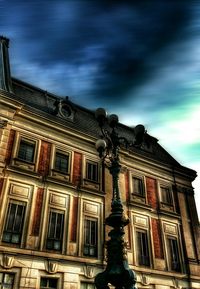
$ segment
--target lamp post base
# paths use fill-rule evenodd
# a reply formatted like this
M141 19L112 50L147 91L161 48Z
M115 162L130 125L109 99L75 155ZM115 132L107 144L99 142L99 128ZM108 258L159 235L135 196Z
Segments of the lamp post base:
M113 203L112 206L112 212L106 220L106 224L114 228L108 234L110 238L106 243L107 249L107 265L105 271L98 274L95 279L95 284L97 289L109 289L108 283L113 285L117 289L136 289L135 285L136 281L136 276L133 270L130 269L128 263L127 258L126 245L124 241L124 227L129 223L129 219L124 216L122 206L119 211L119 204Z

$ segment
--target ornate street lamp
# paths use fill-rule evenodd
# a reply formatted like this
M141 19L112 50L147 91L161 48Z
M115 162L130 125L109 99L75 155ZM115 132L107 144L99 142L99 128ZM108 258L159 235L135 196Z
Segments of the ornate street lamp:
M111 206L111 214L106 219L106 224L112 228L108 235L111 238L106 242L107 252L107 265L105 270L97 275L95 279L95 284L98 289L109 289L108 283L113 285L117 289L135 289L136 277L135 272L129 268L127 257L126 245L124 239L124 227L129 224L129 219L125 216L119 190L119 175L121 167L119 161L119 153L118 153L120 146L131 147L140 147L142 143L145 132L145 129L143 125L136 126L134 130L135 138L134 142L130 142L124 137L119 137L116 131L116 127L118 123L118 116L113 114L107 117L106 111L102 108L96 110L95 115L100 127L102 135L100 139L96 141L96 148L103 163L106 164L112 177L113 192Z

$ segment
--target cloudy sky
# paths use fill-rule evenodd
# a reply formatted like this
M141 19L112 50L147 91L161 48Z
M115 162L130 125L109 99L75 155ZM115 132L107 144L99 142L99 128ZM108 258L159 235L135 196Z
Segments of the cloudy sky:
M197 205L200 209L200 62L200 1L181 1L155 0L141 1L67 0L15 0L0 0L0 34L10 38L10 52L11 72L13 76L61 96L70 96L71 100L79 104L90 108L105 107L109 112L118 114L121 122L131 126L140 123L145 125L149 133L159 139L160 144L182 164L196 170L199 176L194 183Z

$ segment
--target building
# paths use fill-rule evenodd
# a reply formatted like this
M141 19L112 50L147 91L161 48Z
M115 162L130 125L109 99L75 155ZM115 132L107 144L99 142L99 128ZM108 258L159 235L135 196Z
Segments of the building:
M102 166L95 148L95 143L100 134L99 128L93 112L71 102L68 98L64 99L11 77L8 54L8 40L1 36L0 41L0 198L0 288L23 289L27 288L76 289L94 289L94 276L105 267L105 239L109 230L104 224L105 216L109 215L112 190L111 177L107 169ZM172 156L160 146L156 138L148 135L141 149L135 148L130 150L120 149L120 159L122 167L120 175L120 190L125 210L130 219L130 223L126 228L127 251L130 267L137 273L137 285L139 289L178 289L200 288L200 230L191 182L196 178L196 172L179 164ZM119 134L130 140L134 139L133 130L119 123L118 128Z

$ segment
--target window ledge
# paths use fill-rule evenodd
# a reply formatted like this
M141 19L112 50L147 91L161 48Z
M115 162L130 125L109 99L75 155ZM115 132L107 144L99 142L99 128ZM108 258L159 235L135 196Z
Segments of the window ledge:
M84 181L89 182L94 184L98 184L99 186L99 181L96 181L85 178Z
M12 166L14 166L21 169L31 171L35 171L35 163L33 162L31 162L17 158L14 158L12 164Z
M99 191L100 189L100 183L98 182L86 179L84 179L83 182L83 187L90 189L96 190Z
M160 202L160 209L166 210L170 212L174 212L175 211L174 206L173 204L163 203L165 202Z
M56 179L63 180L69 182L70 180L70 173L65 173L58 170L52 169L51 172L51 177Z
M35 165L35 162L31 162L23 159L18 158L14 158L14 161L17 161L31 165Z

